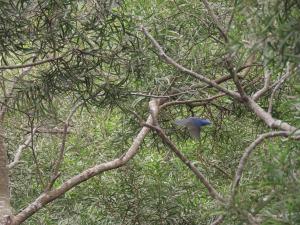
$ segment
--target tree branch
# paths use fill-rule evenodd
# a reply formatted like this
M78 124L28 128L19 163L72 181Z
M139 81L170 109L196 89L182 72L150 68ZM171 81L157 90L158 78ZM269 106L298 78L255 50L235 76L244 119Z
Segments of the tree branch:
M64 182L61 186L56 189L49 191L43 193L28 206L12 218L12 221L10 225L19 225L32 215L38 211L47 204L61 196L65 193L79 184L103 172L118 168L123 166L130 160L134 157L148 132L151 130L147 127L143 127L135 138L130 148L120 157L115 159L108 162L102 163L88 169ZM148 124L153 124L153 120L150 114L146 122Z
M47 192L47 191L51 190L52 187L55 181L59 176L59 168L62 162L64 157L65 147L67 136L69 126L71 118L79 107L85 102L79 102L73 106L67 118L64 123L64 128L62 137L62 141L58 158L57 159L54 164L51 177L49 182L47 186L45 191Z
M210 183L207 179L192 163L192 162L187 159L177 148L170 139L169 139L161 128L157 126L155 126L145 123L144 126L149 127L155 131L157 132L157 133L161 138L170 148L185 165L191 170L206 188L208 190L209 194L213 199L217 200L221 203L225 203L225 200L216 190Z
M141 29L145 36L149 38L154 47L158 49L160 56L168 63L179 69L181 71L189 74L209 85L210 85L235 99L242 101L241 95L244 94L243 98L247 101L243 102L260 118L271 128L276 128L288 131L292 131L296 130L296 128L280 120L275 119L269 114L262 109L253 99L246 95L243 91L240 93L234 92L226 89L207 78L197 73L182 66L174 61L173 59L166 55L162 48L159 44L145 28L141 25ZM251 55L246 61L253 61L256 55ZM244 70L244 74L248 73L250 69ZM238 89L242 89L238 86L236 83Z
M158 99L165 98L170 98L185 94L193 92L196 92L192 90L188 91L185 91L173 94L167 95L158 95L148 94L136 92L131 92L130 95L140 96L152 98L160 98Z
M180 100L172 101L168 102L163 104L162 106L161 104L161 108L163 108L174 105L186 104L197 103L203 103L205 104L210 102L220 97L225 96L224 92L223 94L222 92L221 94L213 96L203 99L188 100L184 100L178 101Z
M231 200L233 203L236 194L237 192L237 188L239 184L245 166L250 155L256 147L266 139L269 138L276 137L280 136L287 137L293 133L286 131L272 131L274 132L270 132L259 135L257 139L250 144L245 150L241 158L238 166L236 170L234 179L232 185L232 189ZM294 138L298 140L300 139L300 136L296 136L292 138Z
M48 63L53 61L58 60L64 57L65 55L64 53L64 55L57 57L55 57L39 61L26 64L12 65L4 66L0 66L0 70L16 69L23 68L32 67L43 64Z
M164 52L162 47L159 44L147 30L142 26L140 26L141 30L145 35L151 42L154 47L159 51L159 56L167 63L172 65L176 68L185 73L187 73L205 83L215 88L220 91L225 93L235 99L240 100L241 98L239 94L233 91L231 91L219 85L215 82L207 78L206 77L191 70L186 68L175 61Z
M279 80L275 86L271 94L269 101L268 109L268 113L271 114L272 110L273 100L276 92L281 86L288 77L292 74L290 66L288 64L286 71L286 72Z
M256 101L257 101L257 99L261 97L264 93L268 91L270 86L270 78L271 72L269 71L265 71L264 78L264 84L263 88L257 91L252 97L253 100Z
M253 99L248 96L247 97L246 105L261 119L271 128L275 128L283 130L292 132L297 130L297 128L287 123L280 120L274 118L268 113L261 108Z
M221 35L225 41L226 42L228 42L228 38L226 32L226 31L221 24L218 19L216 15L213 10L212 10L210 5L207 0L202 0L202 1L204 4L208 12L208 13L212 19L214 23L217 27Z
M8 169L11 169L19 163L21 155L23 150L28 147L33 138L33 137L37 130L36 126L32 131L27 137L23 144L19 146L14 157L13 163L12 161L8 166L7 164Z
M223 215L221 215L217 217L210 225L217 225L221 224L224 220L225 216Z
M36 133L54 134L62 134L64 133L64 129L56 128L58 127L50 128L43 127L39 127L36 129ZM19 129L23 130L27 132L31 132L30 129L26 128L21 128ZM67 131L68 134L72 132L71 131L69 127Z

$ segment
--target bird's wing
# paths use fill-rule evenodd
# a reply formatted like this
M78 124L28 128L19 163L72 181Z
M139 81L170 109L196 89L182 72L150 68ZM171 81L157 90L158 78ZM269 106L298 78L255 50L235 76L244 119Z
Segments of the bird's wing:
M177 125L182 126L186 126L186 124L187 124L189 120L187 119L184 119L180 120L176 120L174 123Z
M200 127L194 126L188 126L188 130L190 134L193 138L198 139L200 136Z

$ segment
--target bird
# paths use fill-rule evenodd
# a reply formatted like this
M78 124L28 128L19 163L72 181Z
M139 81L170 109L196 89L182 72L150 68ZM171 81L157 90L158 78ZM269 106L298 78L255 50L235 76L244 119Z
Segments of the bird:
M201 127L212 124L211 123L211 121L207 119L203 119L196 117L189 117L189 118L178 120L175 121L175 124L181 126L183 126L187 128L190 134L193 138L198 139L200 136Z

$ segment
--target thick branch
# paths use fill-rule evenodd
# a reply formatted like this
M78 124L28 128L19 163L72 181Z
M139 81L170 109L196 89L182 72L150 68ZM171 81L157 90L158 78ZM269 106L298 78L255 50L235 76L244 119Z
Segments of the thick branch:
M173 60L173 59L166 55L162 48L159 44L145 28L141 25L141 29L147 38L149 38L154 47L159 51L159 55L168 63L172 65L180 70L193 76L207 84L212 86L226 94L238 100L242 100L241 95L242 93L245 100L245 103L249 108L271 128L276 128L281 129L287 131L295 131L296 128L280 120L274 119L270 114L266 112L251 98L245 94L241 87L237 86L240 89L241 93L234 92L226 89L219 85L215 82L197 73L182 66ZM251 62L255 59L255 55L251 55L247 60L247 62ZM243 74L248 74L250 66L247 70L243 71ZM235 73L235 77L237 78L237 74Z
M248 97L247 96L247 100L246 105L261 119L271 128L275 128L283 130L292 132L297 130L297 128L288 124L288 123L278 120L274 118L268 113L261 108L252 98Z
M79 184L103 172L118 168L126 164L129 160L133 158L138 151L140 146L146 135L150 129L147 127L143 127L134 140L131 146L128 151L118 158L108 162L100 164L88 169L77 175L64 182L61 186L56 189L42 193L37 199L19 213L14 217L12 219L12 223L9 225L19 225L28 218L47 204L61 196L65 193ZM153 124L153 120L151 115L149 115L147 120L147 124Z
M5 223L10 222L10 218L12 213L12 211L10 203L9 180L8 170L7 165L7 151L4 142L3 134L4 134L3 126L3 122L8 106L8 104L14 92L14 89L19 80L21 79L30 71L31 67L24 69L19 75L15 77L12 85L10 89L6 94L4 89L4 104L1 104L0 111L0 224L4 224Z

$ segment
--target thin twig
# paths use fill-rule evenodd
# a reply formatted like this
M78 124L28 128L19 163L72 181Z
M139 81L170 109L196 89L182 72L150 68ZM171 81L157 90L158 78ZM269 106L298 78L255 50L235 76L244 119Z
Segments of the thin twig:
M221 224L224 220L225 216L223 215L221 215L217 217L210 225L217 225Z
M67 118L64 123L64 126L62 138L62 143L61 143L59 155L57 159L54 164L50 181L46 188L46 191L49 191L52 187L55 181L59 176L59 168L63 160L64 156L66 142L69 125L71 118L79 107L85 102L82 101L78 103L73 107L72 108Z
M258 66L256 67L262 67L263 65L264 64L257 63L254 63L250 64L246 64L240 67L235 71L238 73L239 73L248 68L254 67Z
M10 89L9 89L7 93L4 97L3 102L3 104L1 104L0 113L0 120L3 120L5 114L8 108L9 102L11 100L14 93L15 88L18 82L25 76L29 73L32 68L33 67L28 67L30 68L24 68L22 72L19 75L14 77L13 82Z
M226 36L228 34L232 24L236 10L236 5L234 5L234 7L231 13L230 18L227 25L226 32L225 30Z
M27 137L23 144L19 146L14 157L13 163L12 161L8 166L7 165L8 169L12 169L15 166L20 162L21 155L24 149L28 147L30 144L33 138L33 137L37 130L36 126L32 131Z
M51 128L42 127L38 127L35 132L37 133L52 134L62 134L64 133L64 129L58 128L57 127ZM31 132L28 128L19 128L24 131ZM69 129L68 128L67 133L71 133L71 130Z
M270 113L271 115L272 110L273 100L276 92L281 86L287 78L289 78L292 73L291 70L290 66L288 64L286 71L286 72L279 80L276 84L271 94L269 101L268 109L268 113Z
M64 57L65 55L64 53L64 55L57 57L55 57L39 61L31 63L26 64L12 65L4 66L0 66L0 70L16 69L23 68L32 67L43 64L57 60L58 60Z
M140 96L144 97L155 98L160 98L158 99L165 98L170 98L185 94L197 91L195 90L188 90L190 91L186 91L173 94L167 95L158 95L148 94L137 92L131 92L130 95Z
M269 90L270 84L270 80L271 72L269 71L265 71L264 76L264 84L263 88L257 91L252 97L253 100L256 101L257 101L257 99L261 97L265 92Z
M39 161L35 150L34 144L34 140L32 137L30 144L30 146L32 153L33 160L35 164L36 168L37 175L36 179L38 184L39 184L43 187L45 186L41 170ZM36 126L34 126L34 117L32 117L29 115L28 114L29 120L29 121L31 128L31 134L33 137L33 131Z
M184 100L178 101L180 100L175 101L171 101L163 104L161 107L162 108L174 105L186 104L197 103L201 102L202 103L207 103L225 95L226 94L222 93L221 94L209 97L205 99L186 100Z
M221 24L219 20L214 12L211 7L207 0L202 0L202 1L204 4L208 12L208 13L212 19L214 23L217 27L222 37L224 38L225 42L228 42L228 38L226 32L226 31Z

